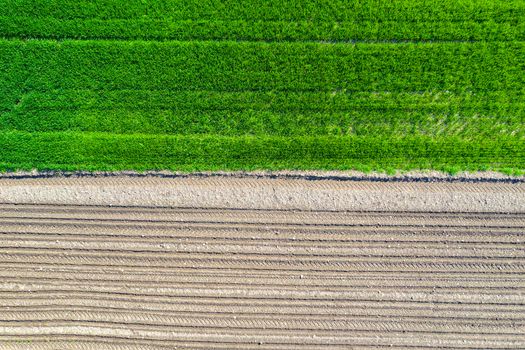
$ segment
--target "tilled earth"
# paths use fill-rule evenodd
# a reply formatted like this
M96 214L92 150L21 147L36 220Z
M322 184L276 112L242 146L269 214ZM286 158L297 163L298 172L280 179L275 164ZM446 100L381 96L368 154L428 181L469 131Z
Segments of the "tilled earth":
M228 208L85 205L79 204L7 203L0 205L0 349L350 349L429 349L525 349L525 212L479 212L405 211L388 210L373 211Z

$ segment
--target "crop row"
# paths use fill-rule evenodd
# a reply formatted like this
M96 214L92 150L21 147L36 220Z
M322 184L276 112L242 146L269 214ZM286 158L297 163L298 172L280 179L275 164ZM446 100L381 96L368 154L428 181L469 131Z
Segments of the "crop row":
M522 114L513 117L505 115L481 115L478 111L456 114L395 111L391 112L356 111L346 112L301 112L241 111L237 112L186 110L174 108L175 109L158 109L136 110L123 108L103 110L91 110L33 111L25 114L17 110L5 113L0 121L0 130L22 130L32 132L65 131L105 132L119 134L160 134L183 135L208 134L232 136L248 135L261 136L355 135L360 136L402 136L412 135L478 137L496 138L511 135L517 139L525 139L525 119Z
M399 137L318 136L314 137L258 137L240 136L234 137L212 136L161 136L98 134L69 132L63 133L45 133L1 132L0 137L0 147L2 151L1 170L13 169L108 170L135 169L139 170L152 169L199 170L252 169L258 168L271 169L340 169L381 170L428 168L450 171L461 169L473 170L488 169L500 170L525 169L525 141L504 138L496 140L487 139L465 140L459 138Z
M347 91L337 90L324 92L308 91L284 91L280 92L266 91L242 91L238 92L155 90L53 90L26 92L16 108L26 113L37 111L86 110L131 109L135 110L166 109L236 112L248 110L259 111L290 112L332 112L369 111L385 112L398 111L442 112L451 113L474 111L485 114L523 115L525 106L525 91L513 91L463 92L457 93L437 91L413 92L365 91Z
M490 43L376 44L265 43L229 42L184 42L34 41L0 40L0 78L5 79L3 86L8 93L14 85L24 91L47 91L55 89L131 90L152 90L285 91L383 91L400 92L429 91L464 91L521 90L525 82L523 54L525 47L523 42Z
M512 134L516 137L524 137L525 119L523 93L510 91L498 91L482 93L465 92L457 94L442 92L408 93L374 92L251 92L181 91L158 90L154 91L56 90L44 92L33 91L23 94L14 105L7 107L0 121L0 130L51 131L74 131L156 134L186 134L255 135L426 135L442 135L495 137Z
M119 0L3 0L0 4L0 13L9 17L18 16L40 18L50 17L65 19L117 19L146 18L180 20L239 20L286 21L303 20L337 22L348 21L457 21L479 21L494 20L498 22L510 22L523 21L525 5L522 0L400 0L393 1L373 0L350 1L346 0L278 0L272 1L250 0L135 0L123 1Z
M517 22L475 21L471 20L461 21L363 21L349 22L323 21L260 21L238 20L181 20L140 18L134 19L67 19L2 16L0 20L0 37L11 38L85 39L156 40L234 40L257 41L331 41L336 42L361 41L508 41L525 39L525 20Z

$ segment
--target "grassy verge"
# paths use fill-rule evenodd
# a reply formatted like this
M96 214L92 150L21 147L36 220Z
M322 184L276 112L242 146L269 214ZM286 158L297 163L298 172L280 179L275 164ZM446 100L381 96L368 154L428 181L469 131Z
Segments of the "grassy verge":
M525 169L525 142L511 139L467 141L457 138L401 137L336 137L332 136L302 137L231 137L207 135L191 136L121 135L94 133L43 133L5 132L0 134L1 170L28 169L36 168L42 170L117 170L130 169L143 170L152 169L191 170L310 169L354 169L366 171L375 170L390 171L394 169L434 169L452 172L463 169L470 170L490 169L509 172L513 169Z

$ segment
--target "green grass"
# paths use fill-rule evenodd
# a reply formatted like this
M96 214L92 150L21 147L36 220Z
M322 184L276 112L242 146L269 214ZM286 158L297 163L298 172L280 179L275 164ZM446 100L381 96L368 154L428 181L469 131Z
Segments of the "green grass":
M5 152L0 168L7 169L17 168L28 169L36 163L46 164L49 169L76 170L112 170L135 169L139 170L156 169L187 170L284 169L338 169L379 170L393 167L397 169L430 168L447 171L457 164L463 164L462 169L475 170L491 162L502 168L516 167L525 169L525 141L517 142L511 139L501 139L494 141L487 139L478 140L474 143L455 138L407 137L403 138L315 136L290 137L268 136L255 137L251 136L163 135L121 135L98 133L61 132L45 133L31 133L15 131L0 134L0 146Z
M392 171L396 169L482 170L493 169L510 173L525 170L525 1L427 0L386 2L375 0L228 1L16 0L0 0L0 166L1 170L28 169L100 170L145 169L195 170L244 169L348 169Z

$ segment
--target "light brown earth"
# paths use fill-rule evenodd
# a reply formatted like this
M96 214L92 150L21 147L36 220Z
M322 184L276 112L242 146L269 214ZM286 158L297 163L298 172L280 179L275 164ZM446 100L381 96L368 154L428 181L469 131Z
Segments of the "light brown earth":
M0 179L0 349L430 349L525 349L525 187L524 183L384 182L284 179L196 178L94 178Z

